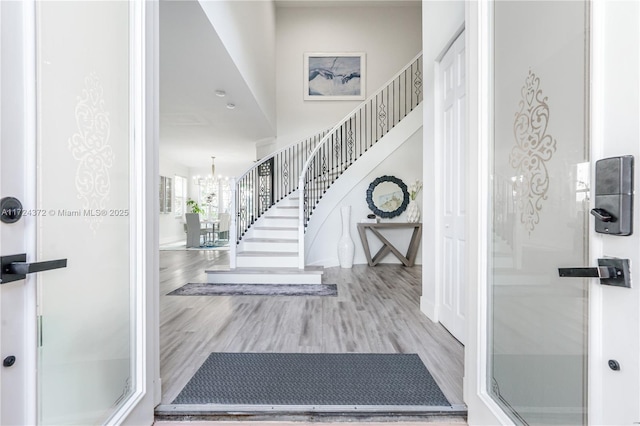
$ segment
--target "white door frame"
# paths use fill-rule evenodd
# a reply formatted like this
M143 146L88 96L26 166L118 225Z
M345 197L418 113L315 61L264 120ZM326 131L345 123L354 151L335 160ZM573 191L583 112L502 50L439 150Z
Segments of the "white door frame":
M131 297L135 300L136 327L134 344L136 349L134 358L136 386L129 401L109 420L109 424L153 424L154 408L160 401L159 356L159 326L158 211L158 120L158 0L132 0L130 4L131 18L134 25L130 41L133 90L130 107L135 145L131 178L137 190L131 201L131 211L136 213L133 228L137 241L131 248L140 266L134 277L136 284ZM20 53L6 57L3 50L3 77L11 74L11 79L4 81L17 85L8 90L7 86L0 88L4 106L14 102L19 119L11 125L16 128L11 135L19 139L16 153L2 152L3 156L10 156L19 162L22 157L26 166L27 181L20 182L24 187L24 192L18 189L16 193L26 205L35 205L36 125L36 15L35 0L26 0L19 3L13 3L10 8L0 5L0 12L5 19L13 17L11 34L3 28L3 36L11 35ZM7 415L23 424L37 424L37 412L36 275L30 275L17 290L23 293L24 305L20 310L26 321L21 327L23 338L10 344L21 354L19 363L14 366L24 382L18 392L3 387L0 399L5 405L0 404L0 415ZM19 227L3 227L3 238L13 234L12 243L2 244L2 254L9 254L7 250L19 249L23 252L35 253L35 230L34 221L27 222L25 217ZM13 240L22 240L25 247L13 247ZM10 348L0 348L2 355ZM12 62L14 56L22 56Z
M136 377L139 384L138 395L121 409L117 416L112 419L114 424L152 424L154 420L154 410L161 400L160 357L159 346L159 253L157 249L159 245L159 193L157 189L159 185L159 7L158 0L133 0L138 30L132 43L132 58L135 62L133 80L136 87L132 109L136 122L141 124L136 130L141 143L137 145L136 156L139 167L134 178L140 185L141 190L137 202L140 213L137 217L136 225L140 242L137 254L143 267L139 272L136 291L138 322L136 336Z
M594 425L605 424L630 424L640 422L640 327L640 205L638 201L640 182L640 54L640 4L636 2L606 1L594 0L592 4L592 46L591 50L592 64L591 124L592 142L591 156L593 160L615 156L630 154L635 156L635 184L634 233L627 237L614 237L591 232L591 265L596 264L597 258L608 256L630 259L632 284L632 289L601 286L594 279L590 291L589 376L589 422ZM611 371L607 365L608 359L616 359L621 365L620 371ZM595 166L592 160L592 183L595 173Z
M138 311L139 319L137 339L136 362L138 367L136 371L142 393L121 410L118 418L114 418L114 424L137 425L154 423L154 409L161 401L160 357L159 346L159 253L157 249L159 245L159 193L157 189L159 185L159 7L158 0L134 0L137 7L140 30L136 35L133 58L136 62L134 80L137 87L137 101L134 106L136 121L142 125L137 129L141 142L136 153L140 166L135 177L137 181L145 183L137 201L142 213L138 217L136 226L140 231L139 237L144 248L139 254L144 267L137 281L143 285L137 288Z
M34 32L34 21L26 18L32 14L33 5L28 3L1 3L0 10L3 22L1 26L3 43L0 94L2 98L2 137L17 140L14 144L3 143L0 158L2 162L2 196L13 196L20 199L24 205L35 205L35 161L29 162L27 158L35 156L35 91L25 83L35 80L35 67L34 58L25 47L29 41L25 35ZM36 297L36 277L30 276L29 280L6 284L2 291L5 297L4 311L0 308L3 319L11 319L1 327L0 353L2 358L15 354L17 361L10 369L0 366L0 422L22 422L26 424L35 424L37 417L37 408L35 396L37 392L37 360L35 347L36 331L36 307L34 301ZM35 220L23 220L10 226L1 225L0 251L2 255L35 252ZM25 169L30 180L21 181L14 177L23 175ZM9 168L4 167L8 162Z
M482 424L489 425L504 424L508 425L513 423L489 395L487 383L488 350L488 293L487 272L488 222L489 165L490 127L489 123L490 67L490 34L489 30L490 8L487 0L466 3L465 13L466 33L467 93L467 217L466 215L468 288L467 297L467 339L465 347L465 373L463 385L464 399L468 409L468 424Z
M468 206L467 225L469 288L467 302L468 333L465 356L464 398L468 408L469 424L514 424L487 393L488 293L487 273L488 239L489 148L491 139L490 113L491 79L491 8L488 0L466 2L468 105L467 109L468 137ZM640 5L633 2L611 2L596 0L591 3L591 66L592 70L591 119L591 147L592 181L595 159L632 153L636 159L635 182L640 187L640 174L638 164L640 160L640 84L636 81L640 71ZM589 316L588 406L589 424L628 424L640 421L640 368L637 361L640 350L640 285L633 283L631 290L602 286L594 280L590 285ZM636 238L603 236L590 231L590 250L592 265L598 257L608 256L631 258L631 265L640 265L640 245L638 241L639 210L637 199L634 219L636 226ZM606 361L615 355L627 371L613 372L606 367ZM620 101L621 86L620 77L623 82L635 82L636 86L628 88L626 103Z

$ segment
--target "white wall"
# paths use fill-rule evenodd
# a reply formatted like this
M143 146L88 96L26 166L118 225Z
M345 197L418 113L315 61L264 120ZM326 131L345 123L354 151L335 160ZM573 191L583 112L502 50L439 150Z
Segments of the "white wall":
M424 1L422 10L424 75L424 125L423 178L424 182L436 182L436 185L425 185L423 211L428 206L436 206L438 202L437 168L435 146L437 128L435 87L436 77L436 62L443 51L464 23L465 17L465 5L463 1ZM422 253L423 259L423 288L421 302L421 309L430 318L437 321L437 314L435 310L438 294L435 272L437 266L434 261L437 248L435 244L426 244ZM427 221L423 229L423 241L434 242L437 236L434 221Z
M264 140L256 142L256 160L259 160L263 158L276 151L277 146L277 142L275 138L269 138Z
M359 181L352 181L353 188L340 200L336 202L332 210L321 225L314 223L309 225L316 227L321 226L322 230L316 234L314 239L307 246L307 264L329 267L339 265L337 254L337 243L342 234L342 222L340 208L345 205L351 206L350 235L355 244L354 264L366 264L367 262L357 229L357 223L371 213L366 201L366 192L371 182L380 176L387 175L398 177L408 186L422 175L422 129L412 135L398 148L384 159L378 158L364 157L359 161L381 161L377 167L368 174L358 176ZM406 252L410 239L412 230L403 230L387 230L382 232L388 240L402 252ZM368 233L370 247L373 256L382 245L376 237ZM385 222L406 222L406 211L399 216L391 219L380 219ZM381 263L401 263L393 254L389 254ZM416 264L421 264L421 253L423 241L417 254ZM422 200L422 191L417 198L419 205ZM312 220L317 219L317 215L313 215ZM374 153L368 152L366 157Z
M366 96L371 95L406 65L421 49L421 27L420 2L415 2L415 6L378 6L372 1L367 7L278 7L277 18L277 118L278 146L282 147L312 135L326 128L331 128L357 106L361 101L303 101L303 53L308 52L366 52Z
M275 4L271 1L239 1L199 0L200 4L256 99L266 117L274 129L276 124L275 81L275 57L276 51L275 32Z
M159 244L165 244L187 239L184 231L183 222L183 218L175 216L174 212L167 214L160 213L159 218ZM173 191L175 196L175 183L174 176L177 175L185 177L191 182L189 170L187 167L177 163L166 157L161 154L159 158L159 172L160 176L165 176L173 179ZM173 207L173 198L172 205Z

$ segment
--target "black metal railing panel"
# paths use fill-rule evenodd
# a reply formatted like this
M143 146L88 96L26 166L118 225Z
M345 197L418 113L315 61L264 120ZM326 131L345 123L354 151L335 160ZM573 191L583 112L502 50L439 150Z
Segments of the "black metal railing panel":
M235 187L235 198L231 213L236 218L235 225L236 244L240 241L246 232L255 222L260 217L273 205L298 189L299 173L305 163L318 144L329 131L325 130L320 133L279 150L259 161L236 180Z

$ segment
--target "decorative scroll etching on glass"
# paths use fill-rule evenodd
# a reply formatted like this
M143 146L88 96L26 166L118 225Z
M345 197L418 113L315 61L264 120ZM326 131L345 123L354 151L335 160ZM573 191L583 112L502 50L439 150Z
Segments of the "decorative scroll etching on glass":
M530 70L521 91L522 98L519 103L519 111L516 113L513 128L516 145L511 151L509 161L511 165L516 171L516 179L514 183L518 208L520 215L520 221L530 234L540 221L540 213L543 207L543 201L546 200L550 182L546 163L551 160L556 150L556 141L547 131L550 115L547 97L543 97L543 93L540 87L540 78Z
M492 2L491 105L491 163L490 228L488 236L488 355L487 392L515 424L588 424L587 408L588 330L589 283L585 280L568 280L558 277L558 268L564 265L586 265L589 258L589 189L583 182L589 181L589 22L589 2L585 1L523 2Z
M109 170L113 165L114 155L109 141L111 125L109 113L105 110L103 88L98 77L94 72L85 77L85 87L78 99L75 111L75 117L78 130L69 140L68 145L74 159L78 161L75 184L79 199L81 199L85 211L94 210L97 214L84 214L84 220L89 223L90 229L95 233L103 220L103 216L97 212L103 210L109 197L111 186Z

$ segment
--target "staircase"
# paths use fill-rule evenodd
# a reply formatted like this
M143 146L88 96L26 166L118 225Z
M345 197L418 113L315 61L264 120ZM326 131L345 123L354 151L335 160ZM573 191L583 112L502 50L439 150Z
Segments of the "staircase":
M249 284L253 283L282 284L320 284L322 277L322 268L316 267L309 267L302 270L298 268L299 245L298 234L298 199L295 192L280 201L271 208L250 227L238 243L236 258L236 268L225 271L207 271L208 283L234 283Z
M282 149L259 162L232 183L232 203L230 234L230 269L226 271L213 270L207 271L207 282L215 283L321 283L322 268L305 266L305 233L313 212L331 185L356 161L422 102L422 55L419 54L386 84L334 127Z
M237 267L281 267L298 268L298 214L297 197L290 195L277 203L255 222L239 243L237 254Z

